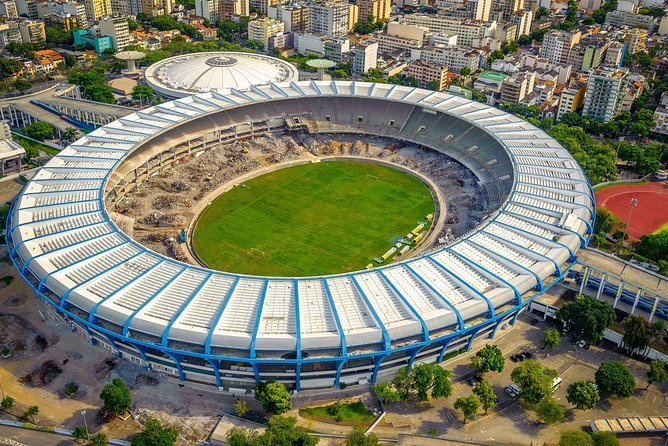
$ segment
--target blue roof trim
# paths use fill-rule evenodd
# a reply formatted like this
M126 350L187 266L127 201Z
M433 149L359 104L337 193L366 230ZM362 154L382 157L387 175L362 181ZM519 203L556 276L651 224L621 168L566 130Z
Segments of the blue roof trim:
M488 308L488 317L493 318L495 315L495 309L493 303L481 292L466 281L461 278L450 269L449 269L442 263L432 256L426 256L426 258L448 274L456 279L463 287L471 292L476 296L482 299L486 304Z
M529 268L520 264L514 260L510 259L503 255L481 245L475 241L468 237L467 241L486 253L492 257L497 256L503 259L522 271L527 272L534 277L537 282L537 286L539 286L541 290L543 286L543 281L538 274L533 271Z
M159 130L163 130L165 128L160 126L153 124L146 123L145 121L133 121L126 118L120 118L116 121L118 121L126 125L132 126L143 127L154 128Z
M253 102L254 100L253 98L246 94L242 91L238 89L232 88L229 90L236 96L242 97L243 98L249 101Z
M79 152L86 152L91 153L97 151L106 151L115 152L126 153L129 151L125 149L106 147L102 146L88 145L76 144L72 144L67 147L71 148Z
M511 289L514 293L516 300L516 304L518 305L522 303L521 295L515 286L509 283L508 281L493 273L483 266L469 259L464 255L457 252L449 248L446 248L447 251L463 260L475 269L476 268L482 270L493 277L502 284Z
M385 349L391 349L391 338L387 330L378 314L366 295L358 283L357 278L353 275L348 275L352 282L355 288L363 300L366 306L371 313L377 325L380 329L382 334Z
M94 187L92 188L78 189L74 189L55 191L48 191L28 192L24 192L21 196L26 196L43 195L54 194L56 195L61 194L64 192L76 192L74 193L82 192L99 191L99 187ZM40 180L35 180L36 184ZM66 181L68 180L63 180Z
M503 212L516 217L520 218L524 218L532 221L541 223L545 225L550 226L556 229L556 231L552 230L552 232L566 231L571 233L576 236L580 239L582 243L586 243L585 239L582 235L575 231L567 228L558 226L555 224L550 223L535 219L531 217L520 214L515 213L506 209ZM519 203L512 203L520 206L531 207L533 206L529 206ZM559 219L559 218L553 215L553 218ZM581 220L583 219L577 217Z
M462 316L458 309L446 298L427 281L421 276L412 268L408 262L402 265L421 283L425 286L433 293L454 312L458 321L460 330L465 329L465 324Z
M287 97L288 95L282 88L275 83L272 82L270 85L271 88L279 93L284 97Z
M341 356L347 356L347 345L345 336L339 316L337 311L335 305L332 294L326 279L321 279L323 284L324 289L329 302L330 308L334 318L340 338L341 350Z
M22 207L17 209L16 212L20 211L34 209L48 208L60 206L65 206L75 204L91 202L96 202L100 200L97 197L93 199L78 200L58 203L49 204L33 206Z
M385 274L381 268L377 272L385 282L409 310L419 322L422 328L423 332L424 339L427 340L430 338L429 330L425 321L410 303L407 299L397 288L389 279Z
M204 277L200 283L185 301L181 305L178 309L174 314L168 323L163 333L161 340L161 345L167 348L169 340L169 333L172 327L182 314L185 309L187 308L197 295L209 281L213 276L213 272L209 272L207 276Z
M237 276L229 289L225 298L220 307L215 315L205 341L205 354L210 356L211 350L211 341L215 330L231 297L237 286L240 280L240 276Z
M172 108L167 108L163 106L159 105L154 105L155 109L159 111L164 113L182 117L189 118L194 117L186 113L182 112L181 112Z
M132 314L127 318L122 330L122 335L127 336L129 331L131 327L131 323L136 315L145 308L155 299L168 287L176 281L188 268L184 267L179 271L157 290L153 294L134 310Z
M75 227L49 233L45 233L28 239L23 240L16 245L14 245L12 253L16 251L19 247L28 242L51 236L67 232L79 230L89 227L97 225L107 223L103 220L98 222L97 222ZM15 225L11 232L13 233L13 230L20 227L20 226L30 224L36 222L27 222L20 225ZM39 222L43 221L52 220L48 219L46 220L38 220ZM70 216L66 216L61 218L72 217Z
M139 274L131 279L127 281L122 285L118 287L112 292L110 294L103 298L94 305L89 312L88 321L92 323L94 321L96 313L100 306L110 300L119 293L127 288L139 280L145 277L148 273L152 271L158 267L166 263L166 260L158 261L158 262L147 268ZM103 277L102 275L98 275L97 278Z
M135 113L138 115L137 116L150 120L152 120L164 122L172 124L178 122L177 120L172 120L167 118L143 111L139 111ZM156 108L156 110L160 110L158 109Z
M312 79L310 84L312 88L316 91L317 91L318 94L322 95L322 92L315 82Z
M297 279L293 279L293 291L295 310L295 323L296 345L296 350L297 358L300 359L302 358L301 343L301 332L300 311L299 304L300 306L299 295L299 289L298 287L299 283Z
M120 158L104 157L88 157L80 155L65 155L59 154L58 157L60 159L78 160L84 162L110 161L116 161ZM89 152L81 151L77 151L77 153L91 153Z
M569 252L570 256L574 256L574 252L571 248L566 245L562 243L530 232L522 229L518 227L502 222L495 219L494 222L498 224L513 230L533 236L554 244L558 245L565 249ZM518 218L520 216L512 215Z
M293 81L291 81L289 85L290 85L290 87L299 92L302 96L306 96L305 92L304 92L300 86Z
M517 189L516 194L518 195L522 195L541 198L541 199L549 201L554 201L567 204L568 205L563 207L575 206L583 208L589 212L590 216L593 216L593 211L587 206L581 203L576 202L572 202L555 198L546 197L541 195L531 193L522 191ZM534 187L539 187L536 185L531 185Z
M253 359L256 357L256 342L258 333L260 328L263 310L269 284L269 279L264 279L263 289L261 293L260 300L257 312L253 331L250 344L250 358Z
M92 237L77 241L73 243L64 245L57 248L46 251L29 258L24 264L23 269L24 271L32 261L43 256L59 252L65 249L68 249L81 244L103 238L107 236L115 235L115 231L110 231Z

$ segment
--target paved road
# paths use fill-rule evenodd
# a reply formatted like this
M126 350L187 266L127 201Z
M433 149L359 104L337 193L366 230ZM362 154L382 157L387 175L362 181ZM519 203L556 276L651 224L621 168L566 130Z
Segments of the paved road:
M0 446L73 446L77 444L66 437L57 434L41 432L3 426L0 426Z

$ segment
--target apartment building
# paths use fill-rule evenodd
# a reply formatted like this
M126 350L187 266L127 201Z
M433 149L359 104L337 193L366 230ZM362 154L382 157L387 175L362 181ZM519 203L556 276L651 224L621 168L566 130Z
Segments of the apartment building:
M604 61L603 63L607 65L621 66L625 55L626 49L626 44L622 42L612 42L608 48L605 55Z
M128 22L126 17L122 16L104 16L99 22L100 35L110 37L112 41L113 48L117 51L119 51L127 47L130 43Z
M376 21L384 21L389 19L391 10L392 2L391 0L357 0L356 3L359 11L358 16L358 21L365 24L371 16Z
M41 44L46 41L45 26L43 21L39 20L24 20L19 23L18 27L23 43L28 43Z
M267 17L260 19L248 22L248 36L249 40L253 40L262 43L266 49L268 47L268 40L269 36L279 33L283 33L285 31L283 22L279 20Z
M629 73L628 69L616 67L602 66L590 72L587 84L587 90L583 110L583 116L588 116L604 122L608 122L620 113L623 100L627 91Z
M19 15L16 4L13 0L8 0L6 1L0 2L0 16L3 16L7 18L18 18Z
M572 112L577 112L583 108L587 84L581 81L574 81L561 91L556 119L558 122L564 114Z
M347 35L349 28L349 6L345 3L338 3L328 2L326 3L315 3L310 6L310 28L312 32L324 34L329 37L343 37Z
M514 74L504 79L501 84L501 88L500 99L502 103L507 103L517 104L524 100L526 96L533 92L535 81L535 74L532 72L523 72Z
M352 72L361 74L366 73L370 70L369 69L377 67L378 43L376 42L368 42L357 46L352 49Z
M401 20L401 23L427 28L433 33L449 33L458 35L458 45L465 48L471 48L474 40L483 36L483 24L480 22L468 21L450 17L420 14L405 15Z
M628 11L615 10L607 13L606 15L605 24L620 28L621 27L626 26L630 28L636 28L638 27L643 28L649 32L653 32L656 25L655 19L651 16L638 14Z
M411 59L427 61L435 63L441 66L447 67L450 71L459 72L464 68L468 68L472 72L476 71L480 65L480 58L478 53L473 50L457 47L435 46L427 46L424 48L411 50Z
M21 33L14 23L0 23L0 49L4 49L9 43L13 42L18 43L22 43Z
M634 28L625 33L624 37L624 41L628 52L631 55L636 54L634 53L645 51L647 47L646 44L648 34L647 30L639 28Z
M346 38L337 38L333 39L327 39L324 43L324 54L325 58L334 62L338 65L343 61L344 55L350 51L350 41Z
M580 31L573 31L575 32L555 30L549 32L544 36L543 43L540 50L540 57L547 59L550 62L554 64L567 64L569 54L572 48L579 42L581 35Z
M448 70L447 67L440 65L436 63L422 60L411 61L404 72L418 80L420 87L425 88L429 88L433 86L437 87L437 91L443 91L446 87Z
M111 6L111 0L84 0L86 15L89 20L98 21L103 17L112 15L113 13Z
M289 4L287 5L274 5L269 7L268 12L269 17L282 21L286 32L306 32L310 31L310 14L311 14L309 6L301 4Z

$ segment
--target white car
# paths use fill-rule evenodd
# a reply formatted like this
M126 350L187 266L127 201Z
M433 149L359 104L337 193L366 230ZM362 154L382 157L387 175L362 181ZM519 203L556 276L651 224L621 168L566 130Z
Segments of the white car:
M519 395L521 388L513 382L512 384L506 387L505 390L506 393L513 398Z

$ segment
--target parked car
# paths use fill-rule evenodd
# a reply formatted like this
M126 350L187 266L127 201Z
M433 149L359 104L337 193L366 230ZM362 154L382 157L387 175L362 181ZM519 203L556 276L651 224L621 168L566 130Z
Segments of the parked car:
M470 386L474 386L478 384L478 383L482 381L482 377L476 375L467 379L466 381Z
M519 353L518 353L511 356L510 355L510 359L514 362L520 362L524 359L522 355Z
M590 348L591 344L588 342L584 340L580 340L577 344L578 347L583 348L586 350L587 350Z
M513 383L505 388L505 392L512 398L517 397L522 389L514 383Z
M522 360L532 359L533 358L533 354L527 351L525 351L520 354L522 356Z

